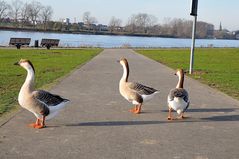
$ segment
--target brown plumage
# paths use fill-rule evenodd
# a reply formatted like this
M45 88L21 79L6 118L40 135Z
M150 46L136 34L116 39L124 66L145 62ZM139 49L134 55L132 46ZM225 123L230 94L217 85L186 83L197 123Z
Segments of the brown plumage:
M135 108L131 109L130 111L134 113L139 114L141 111L141 109L143 102L148 100L152 98L155 94L159 92L159 91L155 89L138 83L132 82L128 82L129 72L129 66L128 62L125 58L121 58L120 63L123 67L123 75L119 83L119 90L121 95L127 100L135 105Z
M184 73L183 69L177 69L175 75L177 75L179 79L178 80L178 84L177 82L176 88L171 89L168 95L168 100L167 98L169 110L168 116L168 120L173 120L172 115L172 110L175 110L179 115L180 113L180 119L184 118L183 114L187 109L189 105L189 98L188 93L184 88L183 86L184 82Z
M25 59L22 59L18 62L14 64L22 67L27 70L27 76L25 81L20 90L18 98L18 101L21 106L26 109L33 113L36 117L37 119L35 123L29 125L35 128L41 128L45 127L45 119L49 119L55 116L61 108L63 108L65 105L69 100L42 90L35 90L34 85L34 78L35 70L33 65L30 61Z

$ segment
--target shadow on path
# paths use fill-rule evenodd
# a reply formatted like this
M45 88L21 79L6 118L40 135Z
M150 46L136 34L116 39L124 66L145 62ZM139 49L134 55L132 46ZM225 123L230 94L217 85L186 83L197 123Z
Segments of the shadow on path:
M225 116L221 115L223 116L214 116L206 118L201 118L202 120L211 121L221 122L230 121L239 121L239 115L223 115Z
M216 121L221 122L238 121L239 121L239 115L227 115L223 116L214 116L206 118L188 118L184 120L180 120L166 121L168 120L162 121L124 121L108 121L90 122L85 122L75 123L65 124L64 126L74 127L75 126L97 126L95 127L102 126L128 126L145 125L150 125L165 124L180 123L184 123L201 122L212 122Z
M236 111L238 108L204 108L192 109L188 108L190 109L186 110L186 112L222 112L227 113ZM168 112L168 110L163 110L160 112Z

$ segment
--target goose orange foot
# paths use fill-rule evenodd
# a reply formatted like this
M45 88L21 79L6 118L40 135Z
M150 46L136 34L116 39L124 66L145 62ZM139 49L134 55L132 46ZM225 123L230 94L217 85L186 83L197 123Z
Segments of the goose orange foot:
M166 118L170 121L175 120L171 117Z
M36 125L34 128L39 129L47 127L44 125Z
M177 119L182 120L188 118L182 115L178 117L177 118Z
M35 127L40 125L40 119L37 119L35 123L29 124L29 128L30 127L36 128Z
M39 125L35 123L31 123L33 124L29 124L28 126L34 128Z
M29 127L30 127L38 129L45 128L47 126L43 125L34 123L30 124L29 123Z
M137 110L137 106L135 106L135 107L129 110L129 111L133 113Z
M136 110L132 113L139 114L142 112L138 109Z
M40 129L46 127L43 121L42 124L40 119L37 119L35 123L29 124L29 127L36 128L36 129ZM45 120L44 118L43 120Z
M134 112L132 113L139 114L141 113L141 105L137 106L136 107L136 108Z

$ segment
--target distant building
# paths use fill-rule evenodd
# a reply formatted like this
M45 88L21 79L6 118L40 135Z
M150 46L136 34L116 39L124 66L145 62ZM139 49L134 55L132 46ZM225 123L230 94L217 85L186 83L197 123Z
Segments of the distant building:
M82 22L78 22L78 25L81 27L85 26L84 25L84 23Z
M238 41L239 39L239 33L235 35L237 36L235 37Z
M107 25L99 24L97 26L97 30L100 31L108 31L108 26Z
M71 24L70 23L70 19L68 18L66 18L62 21L67 25Z
M235 39L239 40L239 30L234 32L235 38Z

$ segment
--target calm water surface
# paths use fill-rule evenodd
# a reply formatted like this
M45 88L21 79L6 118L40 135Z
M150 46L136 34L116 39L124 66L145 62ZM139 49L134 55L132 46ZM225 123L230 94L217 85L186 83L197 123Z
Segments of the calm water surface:
M32 32L18 31L0 31L0 46L8 46L10 38L12 37L27 38L31 38L31 44L33 47L35 39L40 42L42 38L47 38L60 39L59 46L66 47L95 47L110 48L127 46L136 47L191 47L191 39L164 38L154 37L145 37L123 36L98 35L69 34L53 33ZM196 39L196 44L195 42L196 47L239 47L239 40L227 40L205 39Z

